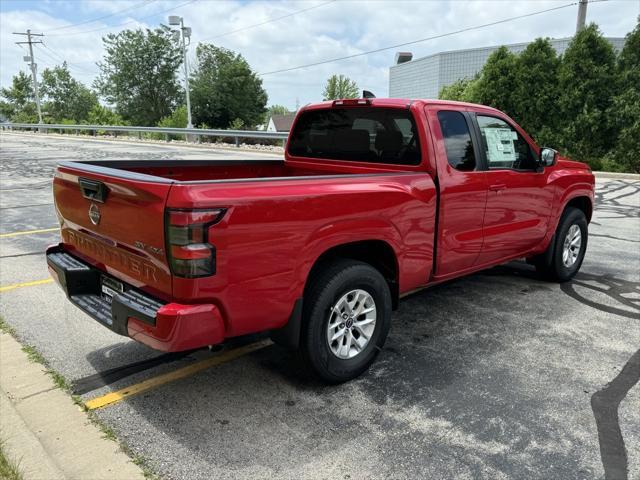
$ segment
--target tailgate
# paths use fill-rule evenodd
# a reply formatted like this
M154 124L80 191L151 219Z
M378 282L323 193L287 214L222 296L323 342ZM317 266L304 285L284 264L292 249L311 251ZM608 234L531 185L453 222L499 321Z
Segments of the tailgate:
M61 224L61 233L64 244L70 252L111 275L166 300L170 300L172 290L171 277L165 250L164 210L171 183L161 178L126 172L122 176L117 169L98 169L85 167L81 164L66 163L57 168L53 184L53 190L57 213Z

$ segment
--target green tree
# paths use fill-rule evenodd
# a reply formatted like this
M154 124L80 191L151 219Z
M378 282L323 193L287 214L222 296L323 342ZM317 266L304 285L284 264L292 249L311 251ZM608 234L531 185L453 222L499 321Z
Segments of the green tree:
M172 114L162 118L157 125L158 127L173 128L186 128L188 120L186 105L182 105L175 110Z
M158 122L157 127L172 128L187 128L188 118L186 105L182 105L169 115L163 118ZM149 133L146 137L154 139L163 139L166 135L155 133ZM184 138L185 135L169 134L169 139L175 139Z
M615 125L610 116L611 108L617 88L617 81L615 55L612 45L604 38L595 24L590 24L575 35L563 56L559 70L559 85L560 93L558 111L564 125L562 129L562 144L567 150L569 154L579 160L590 161L595 168L599 165L599 160L613 147L616 136Z
M115 104L116 112L133 125L154 126L162 118L172 113L181 98L182 90L177 79L177 72L182 62L181 50L175 41L172 33L166 26L153 30L125 30L116 34L108 34L103 40L105 51L104 61L98 64L101 72L94 85L99 92L110 104Z
M291 113L288 109L288 108L282 105L274 104L276 105L272 105L267 108L267 113L269 116L274 115L282 115L286 114Z
M322 95L324 100L332 100L350 98L359 98L359 89L356 82L341 74L331 76L327 81Z
M535 138L538 143L553 146L559 141L557 131L560 125L560 118L557 114L557 107L559 95L558 76L560 60L548 39L538 38L527 46L523 52L517 56L516 64L515 91L515 100L512 114L526 131Z
M253 128L263 121L268 96L262 85L262 81L241 55L227 49L208 44L200 43L196 50L196 65L190 81L191 91L192 112L195 124L205 124L213 128L228 128L233 121L240 120L245 127Z
M263 123L266 125L271 117L274 115L283 115L291 113L288 108L282 105L275 104L268 107L264 116Z
M613 100L612 107L608 117L613 119L615 127L619 133L616 144L608 156L611 161L613 168L636 173L640 173L640 16L638 22L632 32L627 35L625 45L618 58L617 68L620 85L620 92Z
M243 120L239 118L237 118L233 120L229 126L229 129L234 130L241 130L245 129L245 125Z
M103 106L99 104L95 104L89 113L87 119L87 123L91 125L126 125L126 122L122 118L122 117L107 107Z
M0 113L15 122L38 123L37 112L34 97L31 77L21 70L17 75L13 76L11 87L0 89L0 95L4 100L0 102Z
M468 102L473 102L473 89L477 81L476 79L462 78L449 85L442 87L439 93L439 98L445 100L450 100Z
M96 94L71 76L65 61L61 66L57 66L52 69L45 69L42 74L42 83L41 90L42 94L45 99L44 110L49 118L55 122L59 122L65 120L72 120L78 123L84 122L88 119L89 113L98 102Z
M518 77L517 73L518 67L518 60L517 55L509 51L506 47L502 46L490 55L473 87L473 101L499 109L511 116L517 117L520 100L517 96L517 92Z
M618 58L618 67L620 74L623 78L623 82L626 87L633 87L640 88L640 84L636 81L640 79L640 15L637 20L638 22L633 30L627 34L625 41L625 45ZM630 83L635 81L635 83Z

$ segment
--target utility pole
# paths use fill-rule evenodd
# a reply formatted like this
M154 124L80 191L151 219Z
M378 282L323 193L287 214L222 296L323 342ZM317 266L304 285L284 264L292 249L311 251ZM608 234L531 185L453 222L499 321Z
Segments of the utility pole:
M42 44L42 41L32 41L32 36L43 37L45 34L32 34L30 29L25 32L15 32L12 34L27 36L27 42L15 42L19 45L24 44L29 44L29 51L30 55L27 57L23 57L24 60L30 62L34 92L37 109L39 124L43 124L43 123L37 78L37 65L35 62L33 51L33 44Z
M183 61L185 80L186 101L187 111L187 117L188 121L187 128L193 128L191 112L189 77L187 51L187 46L186 39L189 39L190 44L191 33L192 31L190 27L185 27L183 17L177 16L169 16L169 25L174 26L180 25L180 37L183 54Z
M579 0L579 5L577 21L576 29L576 33L577 33L584 28L586 20L587 6L588 0Z

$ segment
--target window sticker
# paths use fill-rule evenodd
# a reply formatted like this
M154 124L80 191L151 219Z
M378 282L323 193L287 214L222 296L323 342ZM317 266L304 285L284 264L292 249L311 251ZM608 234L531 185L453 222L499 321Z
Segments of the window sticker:
M501 163L510 162L512 163L516 161L516 154L514 142L518 138L516 132L508 128L485 128L484 131L487 147L487 158L490 163Z

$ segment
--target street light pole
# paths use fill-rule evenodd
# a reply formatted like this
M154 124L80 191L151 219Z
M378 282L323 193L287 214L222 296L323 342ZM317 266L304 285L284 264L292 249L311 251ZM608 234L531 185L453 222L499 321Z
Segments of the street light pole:
M193 128L191 110L190 95L189 76L187 52L187 47L186 38L191 38L191 27L184 27L184 21L183 17L175 16L169 16L169 24L174 26L179 24L180 28L180 37L183 55L183 60L185 80L186 105L187 107L187 128Z

